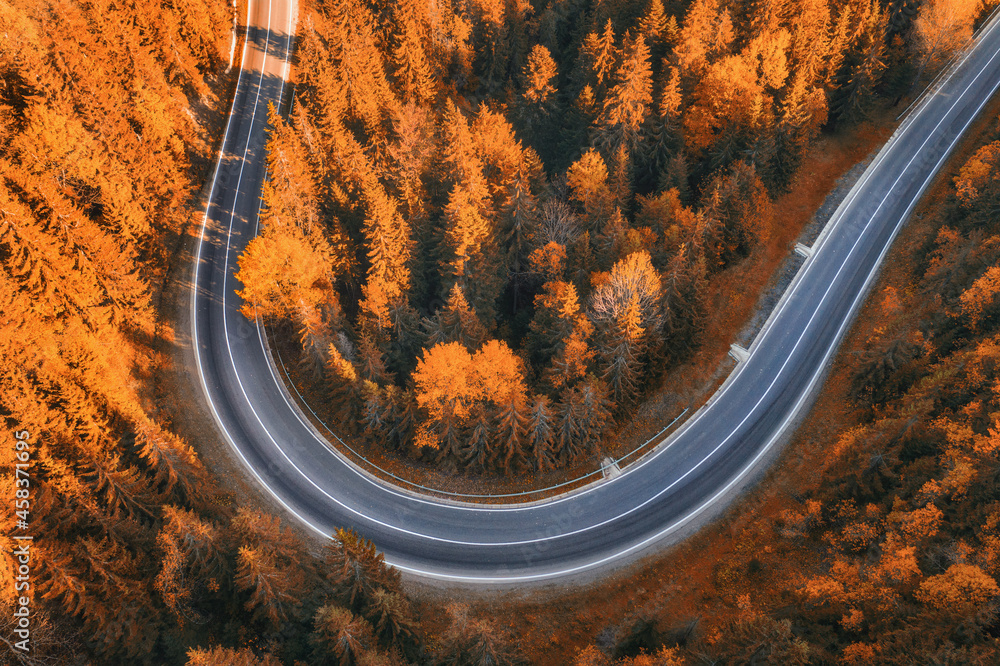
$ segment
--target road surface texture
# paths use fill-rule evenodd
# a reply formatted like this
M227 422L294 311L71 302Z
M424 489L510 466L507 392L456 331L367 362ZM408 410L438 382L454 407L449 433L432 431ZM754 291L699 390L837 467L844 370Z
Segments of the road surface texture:
M256 229L265 159L267 105L283 101L296 10L293 0L249 0L247 37L240 76L213 183L198 253L191 305L196 356L206 398L223 435L258 481L293 515L319 534L328 535L340 526L351 527L377 544L392 564L414 575L468 582L518 583L599 570L676 539L730 502L740 488L772 458L776 446L802 416L897 232L949 153L1000 84L1000 30L995 19L982 29L973 44L912 110L840 206L749 352L715 396L657 449L615 477L556 498L528 504L488 505L461 504L416 495L376 480L333 451L292 404L274 370L260 328L242 316L234 278L239 255Z

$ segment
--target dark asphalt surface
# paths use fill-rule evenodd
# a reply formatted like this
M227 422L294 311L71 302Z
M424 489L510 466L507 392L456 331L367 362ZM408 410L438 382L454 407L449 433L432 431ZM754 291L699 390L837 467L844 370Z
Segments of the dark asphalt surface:
M413 574L465 581L516 582L549 578L608 566L655 545L679 538L685 528L732 500L747 474L760 471L769 451L804 411L895 235L955 143L1000 85L1000 28L991 21L952 72L907 117L838 209L787 293L750 349L751 355L712 399L651 455L624 470L620 476L552 500L526 505L461 505L413 495L372 479L334 453L299 416L279 386L258 328L241 316L235 274L238 256L254 232L263 175L267 104L281 102L293 7L284 0L251 0L249 38L200 246L192 305L197 357L207 399L221 431L257 479L299 520L323 535L345 525L373 540L391 563Z

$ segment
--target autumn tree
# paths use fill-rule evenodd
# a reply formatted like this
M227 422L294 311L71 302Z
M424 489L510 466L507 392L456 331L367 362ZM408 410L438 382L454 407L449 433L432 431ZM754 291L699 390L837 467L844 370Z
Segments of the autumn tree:
M848 43L836 45L845 50L839 70L835 75L838 85L836 93L831 101L831 111L849 121L857 120L863 117L871 107L875 90L880 82L885 69L885 55L886 47L884 39L886 22L886 13L879 3L871 2L862 5L857 12L845 11L840 15L841 29L846 31Z
M610 150L624 150L627 155L633 153L641 140L645 122L652 109L652 72L648 47L642 35L631 36L626 33L622 50L621 62L615 74L615 84L609 91L605 100L603 114L599 122L601 127L598 141ZM629 158L618 158L622 163Z
M456 283L452 288L447 302L436 314L434 318L425 322L428 344L432 346L447 342L458 342L470 350L478 348L486 338L487 333L476 313L469 305L462 288Z
M682 74L694 77L699 76L706 66L719 55L726 52L735 37L732 20L727 10L716 0L697 0L690 5L684 18L675 52Z
M383 555L376 551L374 544L350 530L339 529L326 549L325 564L328 576L341 600L354 612L360 612L370 601L377 590L385 590L391 592L399 592L399 572L386 564Z
M972 38L974 21L979 14L981 3L973 0L938 0L922 4L913 25L914 33L914 45L920 57L916 78L918 80L926 67L935 68L959 49L964 48Z
M315 647L313 654L314 663L335 666L353 666L360 663L374 647L374 634L371 626L365 619L354 616L348 609L327 605L319 608L314 618L315 630L312 637Z
M462 604L452 603L447 609L451 622L442 637L443 646L442 663L469 666L480 664L512 665L520 662L521 657L514 641L489 619L472 617L468 607Z
M607 164L597 151L590 149L570 167L567 173L567 181L574 200L582 206L587 228L593 233L600 231L606 221L611 215L613 208L613 195L609 187Z
M524 82L522 121L530 132L537 125L546 121L554 109L555 98L557 91L555 87L557 72L556 62L552 59L551 52L544 46L539 44L534 46L528 56L523 75Z
M604 378L611 390L614 403L620 408L627 406L637 395L641 380L642 357L650 346L656 344L660 327L659 299L660 295L659 277L652 265L648 253L640 251L615 264L607 282L599 286L591 296L589 309L600 339L599 348L604 370Z

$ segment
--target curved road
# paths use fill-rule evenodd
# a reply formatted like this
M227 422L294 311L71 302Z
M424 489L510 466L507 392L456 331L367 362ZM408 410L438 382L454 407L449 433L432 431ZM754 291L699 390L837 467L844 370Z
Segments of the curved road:
M728 503L751 472L759 472L772 448L802 414L896 234L956 142L1000 85L1000 29L993 20L930 94L913 109L840 206L786 294L742 362L715 396L651 454L625 469L622 475L548 501L519 505L468 505L421 497L375 480L332 451L292 405L273 369L260 329L241 317L234 275L239 254L255 230L262 181L267 103L281 103L296 12L293 0L250 0L248 27L239 81L213 181L196 263L192 302L195 352L205 395L222 433L260 483L305 525L325 536L346 525L374 541L392 564L411 574L472 582L512 582L536 580L596 569L674 537Z

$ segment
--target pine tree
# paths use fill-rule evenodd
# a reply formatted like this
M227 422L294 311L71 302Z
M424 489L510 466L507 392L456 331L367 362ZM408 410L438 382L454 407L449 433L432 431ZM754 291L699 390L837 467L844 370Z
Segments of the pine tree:
M339 529L326 549L325 562L328 577L339 597L352 612L359 612L373 597L375 591L380 589L392 592L399 592L400 573L386 564L383 555L377 551L373 543L350 530Z
M619 314L610 331L606 334L608 338L603 355L604 373L603 377L610 387L613 400L619 410L623 410L633 405L639 393L642 377L641 359L646 349L645 331L642 325L642 317L637 298L632 298Z
M592 368L595 353L588 342L594 327L585 317L581 317L576 326L569 337L565 339L552 359L551 364L543 373L543 379L546 384L557 390L561 390L574 384L585 377Z
M526 426L525 439L525 449L535 471L542 472L555 467L555 457L553 447L555 436L555 419L548 396L539 395L534 397L529 409Z
M203 589L216 592L225 581L229 568L220 533L216 525L200 518L194 513L181 508L167 505L163 510L165 521L157 537L157 545L163 552L160 571L153 584L167 607L182 616L186 613L193 598L201 594Z
M391 413L391 417L385 418L389 425L388 440L398 449L407 450L413 440L418 420L417 407L416 402L411 391L404 391L396 387L390 386L387 390L387 408Z
M837 89L830 103L831 111L836 118L852 122L865 117L873 102L876 88L884 72L886 47L884 39L887 19L884 10L878 2L870 2L862 6L850 45L844 44L836 45L847 50L838 72L834 72ZM847 11L839 17L842 25L852 18Z
M647 119L647 127L644 131L647 139L638 152L639 164L636 171L636 191L651 191L658 185L663 174L668 170L670 161L680 146L680 138L682 94L680 88L680 74L678 68L672 67L669 72L667 81L663 85L658 111L650 114Z
M432 346L448 342L458 342L470 351L479 347L486 338L487 334L475 311L470 307L460 286L456 283L452 286L447 303L438 311L433 319L424 321L427 335L427 345Z
M599 121L598 144L604 146L606 151L613 153L624 148L627 153L632 153L643 138L643 126L653 106L652 87L652 73L649 49L641 35L633 37L625 33L621 62L614 76L615 84L609 91L604 103L603 113Z
M535 365L544 365L557 352L561 345L571 334L581 318L581 309L575 286L568 282L557 281L544 283L542 290L535 298L535 314L529 326L529 334L524 346L529 352Z
M593 233L599 233L605 223L613 211L613 194L610 189L608 181L608 171L605 161L597 151L590 149L567 170L567 181L574 200L581 204L587 229Z
M593 77L596 81L598 94L602 96L611 77L614 68L618 61L619 55L616 46L616 38L612 21L608 19L601 34L592 33L585 39L583 49L589 54Z
M512 666L523 661L516 648L516 643L502 632L491 620L470 617L468 607L462 604L452 603L447 608L451 621L442 636L442 661L447 664Z
M582 397L578 388L574 387L569 387L560 394L560 401L555 409L556 416L557 430L555 438L556 443L555 447L560 464L576 462L587 450L583 441L586 435L585 424L586 416L583 412Z
M681 73L686 76L698 77L707 65L719 55L727 51L735 37L732 20L728 12L718 0L696 0L688 7L675 51Z
M380 384L386 384L390 381L382 354L370 335L362 335L358 345L358 368L363 379Z
M699 256L685 243L674 256L664 274L661 306L663 314L663 332L665 353L668 359L678 359L698 344L706 310L705 295L707 286L705 280L706 267L704 258Z
M446 276L466 287L488 267L493 249L492 243L493 219L487 182L483 175L483 164L476 149L476 143L470 131L467 120L450 101L445 113L445 129L448 141L448 153L455 183L449 195L446 207L445 253L440 260L447 265Z
M327 349L325 371L328 395L334 412L342 423L348 424L353 423L353 416L357 407L358 392L360 387L358 373L353 364L345 358L337 347L331 343Z
M651 51L655 51L658 44L668 38L668 20L661 0L649 0L644 14L639 23L638 34L647 40L647 45Z
M369 441L382 442L387 441L392 422L392 404L377 384L370 381L364 381L362 391L362 406L360 419L364 427L364 433Z
M330 605L324 605L317 610L313 618L315 629L311 638L315 646L312 654L314 663L325 665L353 666L360 663L374 648L374 635L371 625L363 618L356 617L347 609Z
M501 220L503 224L501 232L504 236L504 245L506 249L506 266L508 278L511 282L514 296L513 309L516 314L518 307L518 301L525 272L528 268L528 256L531 249L538 213L537 203L531 191L528 173L522 164L517 177L509 188L508 201L502 213Z
M490 417L486 407L483 403L477 403L472 410L469 424L468 439L463 451L463 461L470 467L479 471L485 471L489 466L490 460L493 456L493 441L494 435Z
M267 620L272 627L278 627L287 617L293 606L299 603L296 597L294 586L289 579L287 572L278 567L273 556L263 549L244 545L239 548L237 559L237 568L234 580L237 589L251 593L244 606L247 611L252 611L254 620Z
M523 393L512 391L505 401L501 402L494 414L493 423L489 424L494 435L495 443L493 454L494 465L506 473L510 473L513 469L521 467L524 447L526 418L525 409L526 398Z
M551 52L544 45L536 44L528 56L528 61L523 73L523 77L525 81L523 97L525 105L529 107L534 114L533 118L536 122L546 117L549 113L557 91L553 84L558 73L556 64L551 56Z
M416 634L417 622L413 616L408 599L400 593L383 589L377 589L373 593L364 611L365 617L369 619L375 631L376 636L382 644L390 647L394 646L400 648L404 653L412 651L416 644Z
M609 401L605 387L597 379L589 378L579 386L581 408L582 406L583 417L579 422L580 441L579 446L585 452L595 452L605 432L614 422L611 411L614 404Z
M435 83L433 71L424 47L428 39L427 28L417 15L418 7L416 3L408 2L399 2L392 6L397 31L392 59L395 69L395 78L402 86L404 97L410 102L425 103L434 99Z

